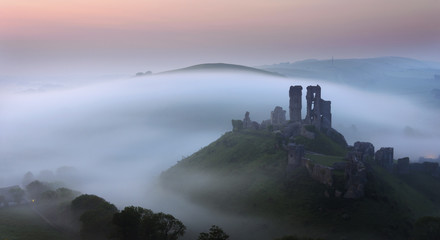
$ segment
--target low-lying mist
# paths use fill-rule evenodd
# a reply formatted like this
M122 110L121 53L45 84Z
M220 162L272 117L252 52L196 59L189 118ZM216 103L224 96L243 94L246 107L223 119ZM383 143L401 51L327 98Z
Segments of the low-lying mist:
M377 149L390 146L394 147L395 157L409 156L413 162L421 156L438 156L440 152L440 131L438 127L439 111L415 105L402 97L358 90L350 87L316 80L290 79L238 73L205 73L201 74L168 74L119 80L74 88L30 93L1 93L0 102L0 187L18 184L27 171L31 171L42 180L63 181L67 186L83 192L99 195L118 206L137 205L173 214L184 222L192 218L199 211L211 219L212 213L184 202L180 199L164 193L157 186L157 177L165 170L184 157L198 150L232 129L231 119L243 119L245 111L249 111L251 119L258 122L268 119L275 106L281 106L288 112L288 92L291 85L303 85L303 118L305 114L305 104L306 86L319 84L322 88L322 98L332 101L333 127L344 134L349 144L358 140L372 142ZM219 224L213 220L204 222L206 229L212 224Z

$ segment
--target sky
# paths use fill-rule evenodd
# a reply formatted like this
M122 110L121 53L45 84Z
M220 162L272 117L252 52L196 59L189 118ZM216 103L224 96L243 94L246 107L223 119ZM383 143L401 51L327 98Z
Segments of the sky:
M314 58L322 59L337 58L358 58L384 56L400 56L440 62L440 0L403 1L399 0L259 0L129 0L122 1L110 0L20 0L0 0L0 70L3 75L35 75L77 73L104 74L129 73L151 70L155 72L207 62L225 62L252 66Z

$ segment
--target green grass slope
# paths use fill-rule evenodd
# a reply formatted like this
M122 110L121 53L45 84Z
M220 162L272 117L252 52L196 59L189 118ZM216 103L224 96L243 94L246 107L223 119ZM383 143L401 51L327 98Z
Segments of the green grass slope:
M332 188L327 187L312 179L303 166L286 175L287 153L281 146L283 140L280 136L264 131L229 132L194 154L182 160L161 175L161 181L164 187L181 194L194 202L220 210L243 215L263 216L279 224L283 224L295 234L326 239L338 239L342 238L355 239L408 239L412 230L412 225L417 218L426 215L439 215L438 193L430 188L438 186L433 183L425 188L419 187L425 179L405 179L390 173L372 163L369 169L365 199L353 200L326 196L325 192L331 192ZM328 165L343 160L343 156L330 156L323 154L310 153L306 155L318 164ZM315 145L323 149L329 148L310 141L310 147ZM344 178L344 172L338 172L334 178Z
M37 214L30 205L25 205L21 206L0 208L0 240L21 240L25 239L42 240L69 240L76 239L72 236L68 235L64 232L58 230L51 226Z

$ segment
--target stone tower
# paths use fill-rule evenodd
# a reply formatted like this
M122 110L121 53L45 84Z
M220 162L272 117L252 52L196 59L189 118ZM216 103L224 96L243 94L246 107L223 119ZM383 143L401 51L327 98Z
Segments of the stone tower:
M321 104L321 89L319 85L315 86L308 86L307 89L307 93L306 97L307 103L307 112L305 120L305 123L308 124L314 125L317 129L320 129L321 125L321 113L320 108Z
M281 108L283 107L277 106L276 106L274 110L274 111L271 112L271 124L274 125L281 125L285 124L286 120L286 111Z
M321 116L321 128L328 129L330 129L332 124L331 103L331 101L326 101L322 99L321 100L321 104L320 108Z
M306 97L307 103L307 114L305 119L303 123L313 125L318 129L330 129L332 124L331 101L326 101L321 98L321 89L319 85L315 86L307 86L307 93Z
M289 96L290 100L289 105L289 116L291 121L294 122L301 122L302 118L301 119L302 101L302 86L298 85L294 86L291 86L289 90Z

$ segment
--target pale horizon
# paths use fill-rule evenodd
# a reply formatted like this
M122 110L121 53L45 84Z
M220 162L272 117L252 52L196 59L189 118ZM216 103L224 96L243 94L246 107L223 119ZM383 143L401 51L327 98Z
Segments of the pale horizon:
M122 2L118 1L64 1L44 0L28 2L4 0L0 4L0 69L3 75L28 74L76 74L80 73L103 74L128 73L151 70L157 72L208 62L220 62L254 66L311 59L369 58L373 57L394 56L439 62L440 36L440 2L432 0L404 2L395 0L383 1L321 1L317 0L309 1L208 1L195 0L187 1L146 1L134 0Z

